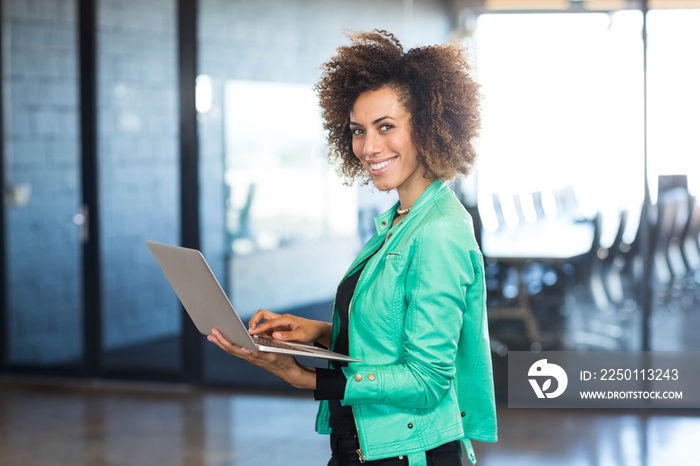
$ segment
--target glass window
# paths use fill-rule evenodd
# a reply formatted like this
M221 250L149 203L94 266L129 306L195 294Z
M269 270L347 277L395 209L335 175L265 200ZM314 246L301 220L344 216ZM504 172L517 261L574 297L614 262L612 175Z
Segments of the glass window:
M657 196L659 175L687 175L688 188L694 195L700 195L700 176L694 162L700 152L700 141L693 135L700 122L700 91L697 84L700 80L700 60L690 59L698 52L700 41L700 30L696 27L700 18L700 10L651 10L648 14L648 106L649 113L648 136L649 181L653 201Z
M488 263L491 316L508 316L494 319L493 337L506 347L517 348L522 343L550 349L573 348L613 349L639 347L639 317L634 278L629 267L613 265L614 258L622 263L630 258L619 252L619 237L627 227L627 241L635 241L644 190L644 125L642 15L640 11L616 11L608 13L574 13L486 14L479 16L474 36L476 72L483 94L483 124L478 146L478 204L483 224L482 244ZM524 312L514 314L524 322L511 322L513 306ZM512 325L525 325L526 333Z
M700 179L696 162L700 149L696 128L700 127L700 87L700 62L696 58L700 50L700 32L697 27L700 16L700 10L650 10L648 16L648 148L649 184L653 207L652 237L653 241L652 267L653 273L652 332L651 344L653 350L699 350L700 342L696 332L700 284L700 256L698 241L700 226Z
M571 185L586 210L594 212L611 201L621 206L639 205L643 194L643 128L641 14L635 11L620 11L615 13L563 14L495 14L479 16L476 38L477 75L483 91L483 128L479 144L479 197L486 203L495 192L517 194L538 191L551 192Z
M226 186L229 193L227 208L227 231L232 252L230 283L234 303L244 315L251 315L259 308L282 311L297 308L310 303L329 302L333 300L335 288L358 248L357 193L355 188L343 186L327 160L316 95L309 86L291 84L239 81L228 81L225 88Z

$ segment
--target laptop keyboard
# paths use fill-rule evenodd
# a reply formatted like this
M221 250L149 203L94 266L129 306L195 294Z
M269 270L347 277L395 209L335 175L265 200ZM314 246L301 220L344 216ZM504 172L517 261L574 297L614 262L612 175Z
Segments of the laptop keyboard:
M264 337L256 336L254 338L255 342L263 346L274 347L278 348L298 351L307 352L311 353L313 351L306 349L297 346L286 344L282 342L272 339Z

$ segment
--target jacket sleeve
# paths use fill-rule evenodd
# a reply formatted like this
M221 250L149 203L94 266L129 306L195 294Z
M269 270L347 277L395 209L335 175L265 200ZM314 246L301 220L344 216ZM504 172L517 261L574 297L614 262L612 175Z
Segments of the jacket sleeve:
M476 248L471 227L465 223L461 224L453 221L433 221L423 226L414 239L413 256L406 275L406 295L407 307L403 333L403 357L400 364L388 365L375 365L355 363L343 368L348 380L342 402L345 405L384 404L392 406L419 409L431 408L441 401L455 377L455 360L465 311L482 313L483 309L467 309L467 289L477 279L482 280L480 264L473 264L471 253Z

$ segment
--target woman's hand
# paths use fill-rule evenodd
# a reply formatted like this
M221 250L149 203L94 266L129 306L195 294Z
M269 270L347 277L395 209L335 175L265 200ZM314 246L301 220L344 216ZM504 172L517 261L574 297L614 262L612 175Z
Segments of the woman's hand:
M315 369L300 365L293 356L275 353L269 353L252 350L230 343L217 329L213 329L212 334L207 337L209 341L214 343L223 350L232 355L244 359L250 363L262 368L284 380L294 387L304 389L316 389L316 376Z
M291 341L303 343L317 343L327 348L330 346L331 332L331 324L326 322L316 321L295 316L288 314L280 315L261 309L249 320L249 333L253 335L258 335L267 336L279 341Z

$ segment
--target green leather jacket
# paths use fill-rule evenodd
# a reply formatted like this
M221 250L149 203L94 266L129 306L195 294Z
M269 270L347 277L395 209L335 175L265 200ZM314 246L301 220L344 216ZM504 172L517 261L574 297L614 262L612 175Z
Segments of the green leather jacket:
M441 181L434 181L424 192L404 219L392 227L395 207L375 219L377 232L363 248L345 275L350 275L376 250L362 272L350 305L349 318L349 351L351 356L364 361L343 368L347 381L342 404L353 407L362 454L367 461L406 454L411 465L425 464L425 451L455 440L463 440L471 462L476 463L470 440L493 442L497 440L497 429L492 367L487 323L483 260L475 239L471 218L449 187ZM322 400L316 422L316 431L330 434L328 402ZM339 318L334 310L331 346L335 343L339 326Z

